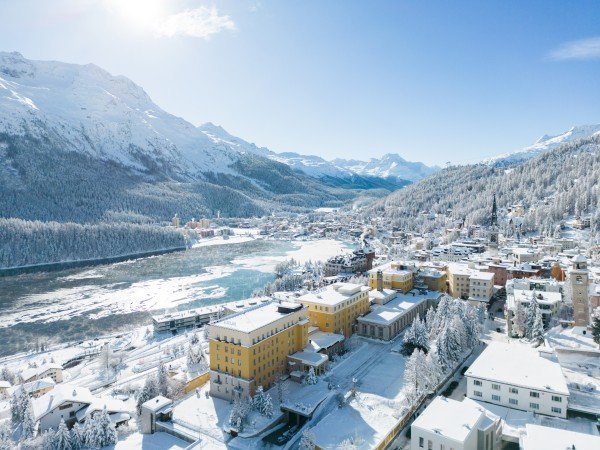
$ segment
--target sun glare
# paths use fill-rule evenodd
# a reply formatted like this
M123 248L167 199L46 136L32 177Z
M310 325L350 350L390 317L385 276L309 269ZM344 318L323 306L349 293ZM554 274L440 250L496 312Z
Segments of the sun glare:
M121 19L129 24L129 26L143 30L153 30L160 26L161 22L165 16L165 11L162 0L106 0L107 8Z

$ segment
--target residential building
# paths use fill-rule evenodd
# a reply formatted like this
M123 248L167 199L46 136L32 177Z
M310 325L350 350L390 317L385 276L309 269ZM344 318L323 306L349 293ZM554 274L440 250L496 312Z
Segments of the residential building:
M162 396L158 396L153 398L142 404L140 418L140 432L143 434L153 434L156 430L156 420L168 420L172 414L172 407L173 401L170 399Z
M486 409L478 407L474 402L463 402L439 396L435 398L411 425L411 450L495 450L501 448L501 422L499 418L486 414Z
M375 252L369 248L356 250L354 252L347 254L335 256L327 260L324 266L323 272L325 277L334 276L343 273L362 273L371 269L375 256Z
M391 262L372 269L368 272L369 278L369 286L373 289L377 289L378 274L381 273L382 289L392 289L407 292L413 288L414 276L416 269L414 266L408 266L400 262Z
M32 401L34 420L39 423L39 431L45 431L52 428L57 429L62 419L70 426L78 421L83 422L91 413L102 410L106 407L109 416L116 425L126 422L130 419L127 406L124 402L110 398L106 399L94 396L87 388L64 383L56 385L53 390Z
M553 279L514 279L508 281L506 285L506 295L505 312L507 319L507 333L512 336L512 329L514 325L514 318L519 304L526 308L528 307L534 297L535 297L541 312L545 326L548 326L551 320L558 312L563 299L563 284Z
M390 340L395 337L407 327L411 325L413 320L419 315L423 318L430 307L436 307L442 295L440 292L416 292L412 291L406 294L400 294L390 301L384 304L377 304L372 306L371 311L367 314L358 318L357 333L363 336L384 340Z
M545 415L566 418L569 396L569 391L561 368L554 354L542 353L525 345L517 344L506 344L498 342L491 342L465 373L467 380L467 396L472 399Z
M56 383L61 383L63 380L63 369L60 364L52 363L48 363L42 365L38 367L33 367L26 369L21 372L21 376L24 383L42 379L46 378L50 378Z
M569 450L598 450L600 447L600 437L592 434L586 434L564 429L548 427L534 424L525 424L525 432L521 436L519 444L521 450L548 450L552 449Z
M494 292L494 274L490 272L486 272L474 269L465 264L448 264L448 274L449 292L451 296L475 302L489 302Z
M314 291L299 297L296 301L307 308L311 325L318 327L321 331L342 334L348 338L354 331L354 325L358 317L365 314L369 311L369 295L370 287L361 285L349 283L335 283L319 291Z
M272 302L260 304L242 311L211 322L208 326L210 357L210 392L213 396L230 400L251 396L259 385L268 389L276 378L287 371L287 357L303 350L308 342L308 310L300 304L284 302Z
M21 384L15 387L14 393L19 394L22 389L31 397L36 398L40 397L54 388L56 384L51 378L43 378L45 379L36 380Z

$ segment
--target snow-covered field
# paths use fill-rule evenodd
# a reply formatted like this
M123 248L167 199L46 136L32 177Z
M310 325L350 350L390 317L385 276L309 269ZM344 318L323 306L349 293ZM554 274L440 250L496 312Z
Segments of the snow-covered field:
M337 254L345 252L349 250L348 246L342 242L331 239L325 239L313 241L294 241L293 244L296 248L287 252L283 255L267 255L256 257L234 259L233 263L241 267L255 270L259 270L268 273L272 273L278 263L292 258L301 264L310 261L323 261Z

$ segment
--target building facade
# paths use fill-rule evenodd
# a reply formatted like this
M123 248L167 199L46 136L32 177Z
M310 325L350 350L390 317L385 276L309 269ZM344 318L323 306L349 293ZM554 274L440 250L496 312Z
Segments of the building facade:
M288 356L302 350L307 345L308 328L307 309L300 304L272 302L258 305L243 311L212 322L208 326L210 357L210 394L216 397L230 400L252 396L259 385L268 389L277 378L287 371Z
M369 295L370 287L361 285L349 283L335 283L322 290L309 293L298 298L296 301L306 307L311 325L318 327L321 331L342 334L348 338L354 331L354 326L358 317L369 312Z
M574 311L574 318L575 326L580 326L587 327L590 323L589 287L589 272L587 268L587 261L585 257L581 255L576 255L571 262L571 267L569 271L569 281L571 295Z

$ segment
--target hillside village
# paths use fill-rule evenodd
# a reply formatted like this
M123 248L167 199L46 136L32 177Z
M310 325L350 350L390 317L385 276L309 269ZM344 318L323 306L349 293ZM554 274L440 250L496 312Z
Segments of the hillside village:
M600 414L600 267L588 217L567 219L559 236L550 237L524 233L507 237L497 224L509 217L516 224L524 212L522 206L499 210L494 197L488 226L467 226L448 218L448 226L429 234L395 231L380 221L362 222L343 210L320 210L310 216L282 215L261 219L187 221L184 225L176 216L170 226L194 233L197 243L226 245L229 239L342 238L355 241L355 251L305 265L292 261L276 266L277 283L257 297L188 310L170 311L155 316L147 326L112 336L15 355L0 360L1 424L0 442L9 447L19 441L22 448L97 448L111 445L120 449L136 448L140 442L155 442L159 448L406 449L546 449L549 439L563 448L596 449L600 444L598 421Z

